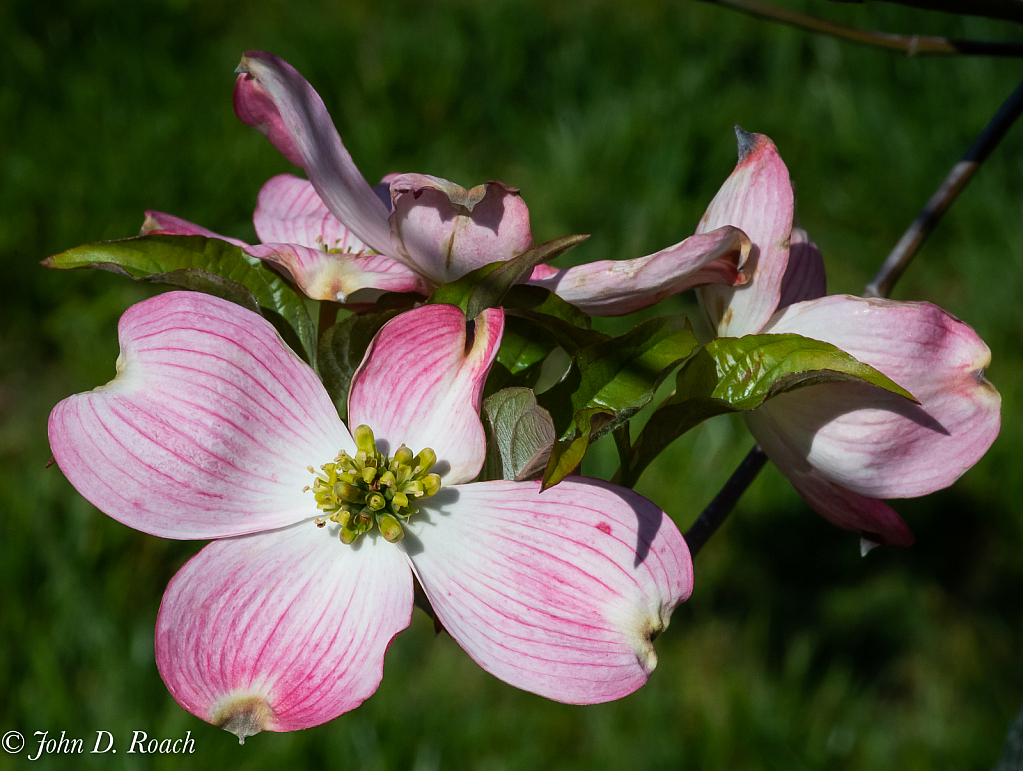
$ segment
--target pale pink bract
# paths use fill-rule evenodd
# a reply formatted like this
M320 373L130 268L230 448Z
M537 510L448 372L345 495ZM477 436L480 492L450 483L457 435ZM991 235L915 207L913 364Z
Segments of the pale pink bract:
M292 66L271 54L252 50L243 56L235 89L235 111L242 121L260 130L288 159L304 169L323 209L339 224L378 255L375 264L363 266L357 280L349 278L347 292L379 287L373 273L391 261L402 266L408 291L427 291L489 263L507 260L533 246L528 209L516 189L495 180L468 190L446 180L422 174L390 174L378 188L388 194L379 196L355 166L318 94ZM530 283L546 287L591 315L621 315L708 281L732 285L746 281L744 266L750 242L740 230L728 226L689 238L655 254L631 260L603 261L561 270L542 265L533 272ZM281 265L313 299L339 299L320 293L320 283L309 278L343 270L339 265L356 257L323 253L305 241L294 247L272 243L250 248L250 253ZM281 212L290 209L289 192L282 192Z
M351 546L339 542L336 526L318 527L307 467L329 462L342 450L355 454L355 444L315 373L290 350L266 320L232 303L198 293L170 292L131 307L120 320L117 376L108 384L61 401L50 414L49 438L56 461L72 484L101 510L131 527L168 538L214 538L170 582L156 624L156 653L159 670L173 696L191 713L245 737L260 730L291 731L325 722L362 703L379 685L386 647L410 621L416 575L444 627L483 668L517 687L569 703L595 703L622 697L644 684L657 659L650 641L692 590L692 566L686 543L672 521L650 502L625 488L574 476L540 495L538 482L471 482L482 466L486 442L478 413L483 385L502 338L503 312L487 309L470 325L455 306L429 305L398 316L379 332L352 382L349 400L351 422L370 426L387 455L406 443L415 453L427 446L435 449L444 486L412 518L399 545L370 532Z
M794 196L787 169L769 138L738 130L740 157L737 166L709 206L697 233L728 225L739 227L752 239L753 280L742 287L706 286L696 289L702 308L719 335L732 337L762 333L793 333L833 344L880 371L914 395L919 406L877 387L852 383L822 384L779 395L745 416L748 427L764 451L813 509L835 524L862 534L870 542L909 546L914 537L904 522L881 498L916 497L948 486L980 459L999 433L1001 397L982 374L990 361L990 350L969 326L927 302L902 302L845 295L825 296L824 268L820 252L801 229L793 227Z

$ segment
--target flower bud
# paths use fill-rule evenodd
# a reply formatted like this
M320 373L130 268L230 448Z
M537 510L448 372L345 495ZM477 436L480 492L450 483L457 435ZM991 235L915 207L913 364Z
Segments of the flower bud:
M419 468L420 472L428 472L436 462L437 458L436 453L430 448L424 448L416 457L414 460L414 466Z
M359 449L365 452L369 455L376 453L376 446L373 432L369 426L363 424L356 427L354 434L354 438Z
M377 517L377 522L381 533L388 542L394 543L401 540L404 534L403 529L397 519L388 513Z
M441 479L439 475L434 473L430 473L422 479L424 492L427 497L431 496L439 490L441 486Z

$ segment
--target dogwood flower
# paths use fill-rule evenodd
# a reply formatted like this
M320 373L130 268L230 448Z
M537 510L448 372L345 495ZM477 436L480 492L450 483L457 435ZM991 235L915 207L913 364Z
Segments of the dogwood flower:
M421 174L392 174L374 190L361 174L343 144L319 95L293 67L271 54L255 51L243 55L233 98L238 118L262 132L288 159L305 170L311 184L311 191L296 179L276 185L266 205L280 215L281 228L263 246L250 249L250 253L279 265L313 299L339 299L360 288L392 288L404 281L404 291L424 292L456 279L485 264L507 260L533 246L528 209L516 189L495 180L468 190L447 180ZM619 315L650 305L670 295L706 282L737 284L747 280L743 269L750 242L741 231L728 226L687 239L658 253L631 260L599 262L562 270L540 265L531 276L530 282L546 287L591 315ZM291 216L304 220L305 206L312 206L314 191L321 209L331 217L322 219L330 233L306 232L315 240L292 238ZM331 251L332 236L341 227L375 254L352 271L344 265L361 258Z
M487 309L470 325L454 306L430 305L405 313L382 327L352 381L348 406L354 431L347 431L316 374L293 353L264 319L232 303L198 293L169 292L131 307L120 320L117 376L108 384L60 402L50 415L49 438L56 461L75 487L101 510L131 527L167 538L215 538L178 572L165 592L156 627L156 663L171 693L185 709L244 738L261 730L288 731L320 724L354 708L375 691L381 679L384 655L393 637L410 623L415 576L445 629L484 669L511 684L562 702L593 703L619 698L642 686L657 661L651 642L692 589L692 566L686 543L670 519L648 500L607 482L575 477L540 495L538 482L472 482L484 462L485 439L478 413L484 381L501 342L504 313Z
M918 405L874 386L856 383L827 383L781 394L744 416L748 427L762 449L813 509L838 526L861 533L868 542L909 546L914 536L900 517L881 498L917 497L948 486L980 459L1000 431L1000 395L982 374L990 362L990 350L970 327L932 304L825 294L824 268L820 252L801 229L793 227L794 198L788 172L772 142L764 135L748 134L737 128L740 161L704 214L698 233L729 224L739 227L752 239L755 266L751 283L742 287L705 286L696 290L700 303L718 334L728 336L793 333L833 344L883 373L914 395Z

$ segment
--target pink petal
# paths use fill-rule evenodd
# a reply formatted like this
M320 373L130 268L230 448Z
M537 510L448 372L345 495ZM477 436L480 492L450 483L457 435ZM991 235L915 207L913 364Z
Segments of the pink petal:
M241 739L260 730L287 731L318 725L358 706L375 691L381 679L384 655L393 637L408 625L412 608L412 575L402 551L378 537L365 537L356 549L340 542L332 525L320 529L310 521L286 529L212 542L174 576L162 601L156 629L156 657L160 673L174 698L194 715L238 734Z
M651 639L667 626L673 609L691 594L693 578L690 553L676 526L653 503L626 489L597 480L575 477L541 494L539 482L487 482L440 490L424 521L413 516L405 544L419 579L444 627L484 669L514 686L566 703L598 703L623 697L643 685L657 662Z
M746 415L747 425L763 450L811 507L829 521L841 528L863 534L872 541L895 546L910 546L914 540L913 534L898 514L881 500L860 495L831 481L807 460L801 448L793 442L786 426L777 422L775 415L761 408Z
M281 174L270 179L260 190L254 215L254 225L261 242L296 244L314 249L353 253L363 252L370 249L331 214L318 195L310 182L288 174Z
M696 232L705 233L726 225L738 227L748 235L754 247L751 259L753 273L750 282L738 288L711 284L696 290L701 304L720 336L739 336L759 332L774 312L780 300L780 290L788 259L790 230L792 226L794 200L788 172L772 142L765 135L749 134L736 127L739 140L739 162L709 206Z
M788 263L781 287L779 310L797 302L816 299L826 295L826 277L822 256L816 244L810 240L806 231L801 228L793 228L791 232L791 242Z
M990 360L990 350L970 327L930 303L908 303L843 296L832 296L789 306L772 320L766 331L773 333L795 333L832 343L891 378L915 396L920 406L878 388L852 383L833 383L782 394L757 410L770 417L798 453L833 482L867 497L915 497L946 487L979 460L998 434L1000 422L1000 395L982 375Z
M169 538L207 538L241 534L286 525L317 514L311 495L301 490L313 480L306 467L330 462L341 449L354 451L354 445L315 373L289 350L268 321L234 304L202 293L170 292L135 305L122 316L119 326L120 352L115 380L93 391L69 397L55 407L49 421L49 441L58 466L81 494L108 515L138 530Z
M313 299L343 302L356 291L367 289L376 290L375 295L387 291L429 294L430 288L423 277L394 258L370 253L353 254L345 253L331 253L291 243L271 243L248 247L246 253L282 267L306 295ZM372 298L362 297L367 301Z
M706 234L693 236L676 245L644 257L628 260L604 260L562 270L546 271L546 277L535 270L529 283L545 287L590 315L607 316L622 315L651 305L667 297L698 285L707 283L740 284L747 279L742 270L751 244L743 232L735 228L725 227Z
M485 264L507 260L529 249L532 245L528 208L516 189L495 180L468 190L453 183L423 174L401 174L391 180L392 209L391 224L395 247L437 285L448 283Z
M180 235L199 235L209 238L214 238L222 240L237 246L244 247L249 246L245 242L219 234L183 219L167 214L147 209L145 213L145 219L139 235L161 234Z
M416 453L428 446L435 451L439 462L434 471L442 475L445 485L458 484L473 479L481 469L485 454L485 437L479 413L484 382L500 346L504 323L503 310L490 308L478 316L467 339L467 322L461 310L454 306L438 304L417 308L392 319L377 333L352 381L349 397L350 426L370 425L378 441L385 441L391 455L403 443Z
M236 113L243 122L258 129L292 162L303 168L326 207L360 239L380 253L391 254L388 210L359 171L342 142L321 99L312 87L293 67L277 57L264 52L250 51L242 57L235 89L234 104Z

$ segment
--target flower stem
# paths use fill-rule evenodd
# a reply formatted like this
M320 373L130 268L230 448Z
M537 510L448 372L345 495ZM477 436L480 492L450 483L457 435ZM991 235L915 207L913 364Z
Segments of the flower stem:
M865 296L888 297L893 287L947 210L1023 111L1023 82L1021 82L1000 108L963 157L953 168L888 256L879 271L867 286Z
M1018 22L1023 22L1023 7L1018 0L887 0L887 2L962 15L972 15ZM865 0L832 0L836 2L862 2Z
M720 491L685 534L685 538L691 553L694 557L710 537L714 534L730 513L743 493L767 462L767 456L759 446L754 446L736 469Z
M1023 57L1023 44L1009 41L973 41L921 35L905 35L858 29L853 27L824 20L785 8L754 0L701 0L705 2L725 6L754 17L775 21L800 29L887 50L904 52L907 56L928 55L946 56L969 55Z
M632 450L630 424L627 420L624 424L616 428L612 432L620 460L620 468L617 475L617 483L631 489L634 483L631 470L630 461Z

